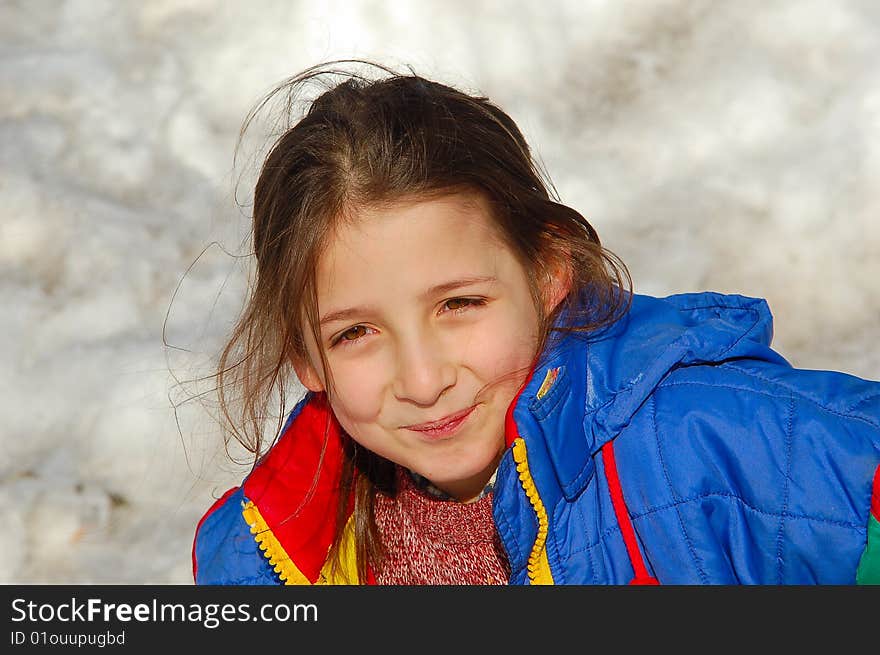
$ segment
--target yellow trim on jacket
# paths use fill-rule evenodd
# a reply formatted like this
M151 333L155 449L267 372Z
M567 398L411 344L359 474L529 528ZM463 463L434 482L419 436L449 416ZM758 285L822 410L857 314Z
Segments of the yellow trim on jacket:
M529 582L533 585L550 585L554 584L546 549L546 540L549 529L548 517L529 469L525 441L520 437L516 437L512 443L513 455L521 484L536 514L538 522L537 534L527 564Z
M255 504L251 500L243 505L242 514L261 551L285 585L308 585L312 584L309 580L296 566L266 523ZM341 566L335 569L326 561L319 574L317 585L358 584L355 543L353 533L353 523L350 519L345 527L341 544Z

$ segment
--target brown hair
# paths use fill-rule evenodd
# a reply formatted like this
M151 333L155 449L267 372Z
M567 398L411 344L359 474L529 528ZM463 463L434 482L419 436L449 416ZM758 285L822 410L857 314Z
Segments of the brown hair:
M337 221L368 205L465 189L478 191L488 200L500 234L525 267L540 323L538 354L546 345L551 329L591 331L614 322L629 308L631 281L626 267L611 253L603 249L596 231L580 213L564 205L552 198L524 138L513 120L485 97L470 94L413 74L400 74L381 65L359 60L345 60L316 65L278 85L247 115L240 137L268 101L286 90L288 106L307 82L325 82L326 90L311 102L305 115L277 138L265 159L255 187L252 232L256 271L248 303L220 357L217 372L220 407L230 433L257 457L264 448L263 431L273 401L285 408L285 388L293 377L292 362L297 358L308 359L302 325L307 324L319 343L315 272L319 256ZM364 580L367 566L381 566L381 549L373 514L373 499L377 490L393 492L393 464L361 448L344 435L347 445L331 562L339 563L339 544L353 494L359 579ZM553 263L565 265L571 277L571 291L550 315L544 315L540 298ZM340 64L365 64L385 75L371 79L359 73L333 68ZM561 311L566 313L566 326L552 327ZM326 85L326 79L345 76L346 80ZM320 364L329 375L323 351ZM275 439L281 431L280 413Z

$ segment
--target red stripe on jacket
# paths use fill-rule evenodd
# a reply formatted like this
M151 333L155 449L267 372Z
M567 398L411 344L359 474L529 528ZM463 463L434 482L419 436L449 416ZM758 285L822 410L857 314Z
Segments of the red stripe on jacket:
M660 585L659 581L648 572L637 543L635 532L627 509L619 479L613 448L613 441L608 441L602 448L603 459L613 507L619 524L630 561L634 571L634 577L629 584L636 585Z
M880 466L878 466L875 472L873 480L871 506L871 512L874 518L880 523Z

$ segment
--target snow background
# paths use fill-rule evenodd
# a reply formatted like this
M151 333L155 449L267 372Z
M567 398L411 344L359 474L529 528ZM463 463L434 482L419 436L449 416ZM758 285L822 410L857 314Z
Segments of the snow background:
M240 480L245 468L228 461L206 406L182 402L193 388L174 381L204 374L242 303L244 262L233 257L247 229L247 214L233 200L240 177L239 200L248 195L248 161L231 159L247 111L277 82L327 58L367 57L489 96L514 117L539 155L564 202L582 211L632 270L636 291L659 294L708 289L767 297L776 318L775 347L798 367L834 369L880 379L880 28L880 4L872 0L686 1L396 2L163 0L146 2L0 0L0 361L0 583L191 583L190 551L194 525L215 497Z

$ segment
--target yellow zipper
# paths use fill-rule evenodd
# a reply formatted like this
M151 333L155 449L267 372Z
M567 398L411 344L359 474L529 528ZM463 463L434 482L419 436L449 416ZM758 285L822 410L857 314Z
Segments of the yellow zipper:
M312 583L297 568L273 533L252 501L243 502L242 514L261 551L285 585L308 585Z
M512 445L513 457L515 462L519 478L528 499L536 514L538 522L537 534L528 559L527 567L529 580L531 585L550 585L554 584L546 549L546 541L549 529L549 524L546 510L541 500L529 469L525 441L520 437L516 437Z

